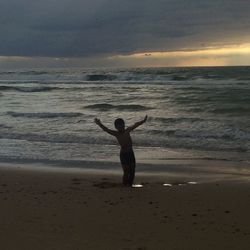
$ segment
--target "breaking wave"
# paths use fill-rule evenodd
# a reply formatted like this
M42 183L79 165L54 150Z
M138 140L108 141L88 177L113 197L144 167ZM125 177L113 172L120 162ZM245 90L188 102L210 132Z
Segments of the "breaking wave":
M110 74L89 74L91 75L87 75L86 78L87 81L107 81L107 80L111 81L116 79L118 78L114 75Z
M61 118L68 118L79 117L83 115L82 113L51 113L47 112L41 113L28 113L14 112L10 111L6 113L6 114L13 117L17 117L34 118Z
M51 91L56 89L60 89L59 88L55 87L49 87L45 86L39 87L23 87L7 86L0 86L0 91L11 91L28 92L44 92Z
M134 104L122 105L115 105L103 103L99 104L88 105L83 108L90 109L99 110L103 111L114 110L120 110L127 111L125 110L132 111L140 111L152 109L151 107L146 107L148 106Z

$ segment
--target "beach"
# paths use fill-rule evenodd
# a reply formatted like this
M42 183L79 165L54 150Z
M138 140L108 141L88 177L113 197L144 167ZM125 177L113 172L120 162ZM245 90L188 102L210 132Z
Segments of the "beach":
M197 183L180 183L174 182L166 177L165 181L173 186L163 186L163 179L140 175L136 176L136 183L144 184L142 188L126 188L121 185L121 176L108 171L98 172L84 171L84 169L59 171L54 168L45 168L20 164L2 163L0 167L0 203L1 225L0 229L1 249L15 250L42 249L53 250L75 249L139 250L159 250L172 249L181 250L195 249L212 250L217 249L248 250L250 243L249 211L250 205L250 185L248 176L235 179Z
M81 68L18 70L1 70L0 75L0 219L0 248L4 250L191 250L248 250L250 245L249 213L250 209L250 170L249 154L250 150L249 107L250 100L249 83L250 67L204 67L190 68L127 68L85 69ZM126 188L121 185L122 173L119 156L119 146L116 139L105 133L94 124L94 118L99 118L109 129L114 129L114 120L119 117L124 119L126 128L139 121L147 114L148 121L131 133L136 160L136 173L135 184L139 184L143 187Z
M250 44L248 35L250 24L250 1L233 1L219 0L203 1L167 0L127 1L95 0L73 1L34 1L2 0L0 6L0 123L0 250L250 250Z

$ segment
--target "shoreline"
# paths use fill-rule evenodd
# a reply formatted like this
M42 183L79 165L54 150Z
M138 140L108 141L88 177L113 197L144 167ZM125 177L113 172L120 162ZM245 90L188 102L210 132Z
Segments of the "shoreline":
M141 163L143 162L137 163L136 167L135 182L151 181L164 183L168 181L173 182L192 182L205 183L235 180L250 180L250 162L241 161L243 162L235 161L189 159L182 160L178 159L171 159L163 163L157 164ZM5 162L0 162L0 168L6 169L33 171L53 173L76 174L92 176L116 176L118 179L122 177L123 172L119 162L83 161L73 164L70 162L66 162L62 164L58 162L45 163L37 161L23 162L9 160Z

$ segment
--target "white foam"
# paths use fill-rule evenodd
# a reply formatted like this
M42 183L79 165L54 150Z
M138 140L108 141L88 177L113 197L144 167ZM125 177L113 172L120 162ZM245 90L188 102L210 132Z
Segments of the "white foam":
M189 182L188 183L188 184L195 185L198 183L196 182L191 181Z
M165 183L162 185L168 187L172 186L172 184L166 183Z

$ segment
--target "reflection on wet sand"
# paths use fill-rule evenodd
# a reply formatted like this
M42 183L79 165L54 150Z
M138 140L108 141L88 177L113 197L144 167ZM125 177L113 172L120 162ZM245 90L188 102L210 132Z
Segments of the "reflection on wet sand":
M132 188L142 188L144 186L141 184L134 184L133 183Z
M167 187L176 186L191 185L196 185L197 183L198 182L190 181L188 182L182 182L168 183L164 183L163 186Z

